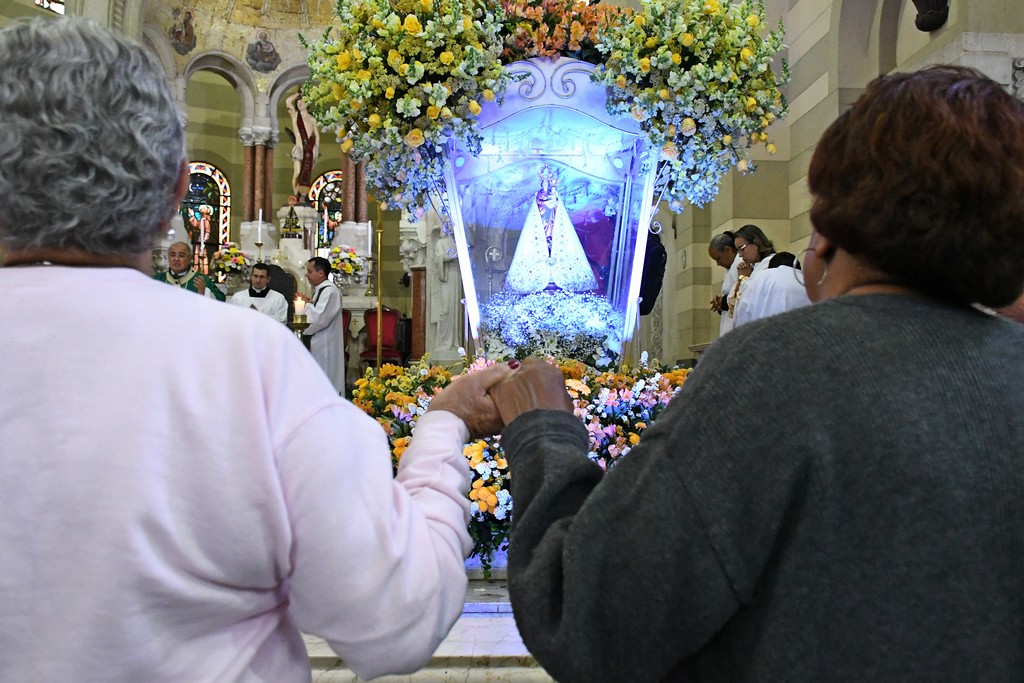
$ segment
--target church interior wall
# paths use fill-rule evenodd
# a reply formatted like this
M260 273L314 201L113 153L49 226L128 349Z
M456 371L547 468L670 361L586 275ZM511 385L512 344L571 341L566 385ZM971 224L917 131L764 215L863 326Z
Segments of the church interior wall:
M232 189L232 238L237 240L241 219L241 194L243 175L243 150L238 138L241 116L241 107L238 94L233 84L221 75L206 70L194 73L186 85L185 96L188 118L186 129L186 147L189 161L203 161L216 165L225 175Z
M1012 59L1024 59L1024 14L1015 3L951 1L948 23L930 35L914 27L916 9L910 0L768 0L764 20L773 28L781 17L786 25L786 52L793 76L785 89L791 113L768 130L779 151L769 158L761 146L753 149L758 172L743 177L734 172L723 181L719 197L706 208L689 207L678 216L663 208L658 213L669 258L662 293L663 325L642 325L642 336L649 345L657 334L664 361L691 358L690 346L717 338L718 317L707 308L711 296L720 289L724 272L706 257L707 242L711 235L751 222L762 226L780 249L796 252L806 246L811 230L806 173L816 143L827 126L859 96L868 82L882 72L911 70L937 62L971 64L1012 89ZM219 50L231 56L252 92L240 96L237 86L223 76L204 71L188 75L181 95L186 106L189 157L214 163L228 175L237 209L233 212L232 237L239 234L243 149L238 128L276 118L279 138L273 152L273 207L283 207L291 190L291 141L284 129L290 123L280 94L297 81L291 71L303 67L305 56L282 9L261 19L252 7L226 17L224 1L196 4L199 45L189 56L178 55L163 45L162 62L172 64L169 80L181 79L196 58ZM148 44L165 39L176 3L169 0L69 0L68 13L84 14L140 37L144 25ZM383 264L379 274L384 304L411 312L411 291L399 284L404 272L399 257L399 212L384 211ZM243 62L245 47L264 26L282 55L282 67L269 74L254 73ZM31 16L50 16L28 0L7 0L0 4L0 24ZM314 175L341 166L341 153L331 134L325 134ZM297 30L310 37L319 32L320 17L312 25ZM371 195L367 215L376 223L379 212ZM639 8L639 0L619 0L620 4ZM254 110L246 111L245 98Z

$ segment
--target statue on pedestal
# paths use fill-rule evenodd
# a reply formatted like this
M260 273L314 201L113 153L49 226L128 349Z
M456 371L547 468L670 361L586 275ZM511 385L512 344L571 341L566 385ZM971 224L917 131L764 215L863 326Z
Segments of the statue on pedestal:
M453 241L438 228L434 228L431 232L427 266L428 296L427 303L429 324L427 329L426 350L434 361L448 361L457 360L461 357L458 351L460 344L460 325L463 319L462 304L462 288L457 253Z

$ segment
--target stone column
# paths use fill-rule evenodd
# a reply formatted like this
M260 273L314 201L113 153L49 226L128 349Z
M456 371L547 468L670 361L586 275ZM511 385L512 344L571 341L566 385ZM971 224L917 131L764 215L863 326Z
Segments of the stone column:
M368 200L366 182L365 161L355 165L355 185L354 190L356 217L357 223L366 223L368 220Z
M241 202L240 209L242 222L251 222L254 218L254 208L253 185L252 180L254 176L254 154L255 136L251 127L244 127L239 132L239 138L243 144L243 176Z
M357 189L356 170L356 165L348 155L343 155L343 174L344 190L342 198L342 222L356 222Z

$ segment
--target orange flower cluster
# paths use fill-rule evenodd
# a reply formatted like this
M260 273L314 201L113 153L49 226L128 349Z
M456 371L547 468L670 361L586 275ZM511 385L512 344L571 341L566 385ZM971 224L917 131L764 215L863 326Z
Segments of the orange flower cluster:
M596 48L598 30L618 21L619 17L628 16L633 12L627 8L603 4L591 5L582 0L501 0L507 16L505 24L506 38L502 59L507 62L536 57L555 59L561 56L593 61L598 55Z
M498 504L497 492L500 487L495 484L489 486L485 486L482 479L476 479L473 483L468 497L474 502L480 511L486 513L488 512L493 513Z

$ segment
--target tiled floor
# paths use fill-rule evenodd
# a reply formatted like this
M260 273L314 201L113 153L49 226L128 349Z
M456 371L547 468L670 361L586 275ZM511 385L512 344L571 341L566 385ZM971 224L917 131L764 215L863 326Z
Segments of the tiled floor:
M524 646L515 624L508 598L507 586L503 580L471 580L468 587L464 612L435 653L427 667L412 676L387 676L375 680L381 683L439 683L451 681L462 683L488 682L541 683L553 680L540 668ZM316 683L355 683L359 681L320 638L305 636Z

